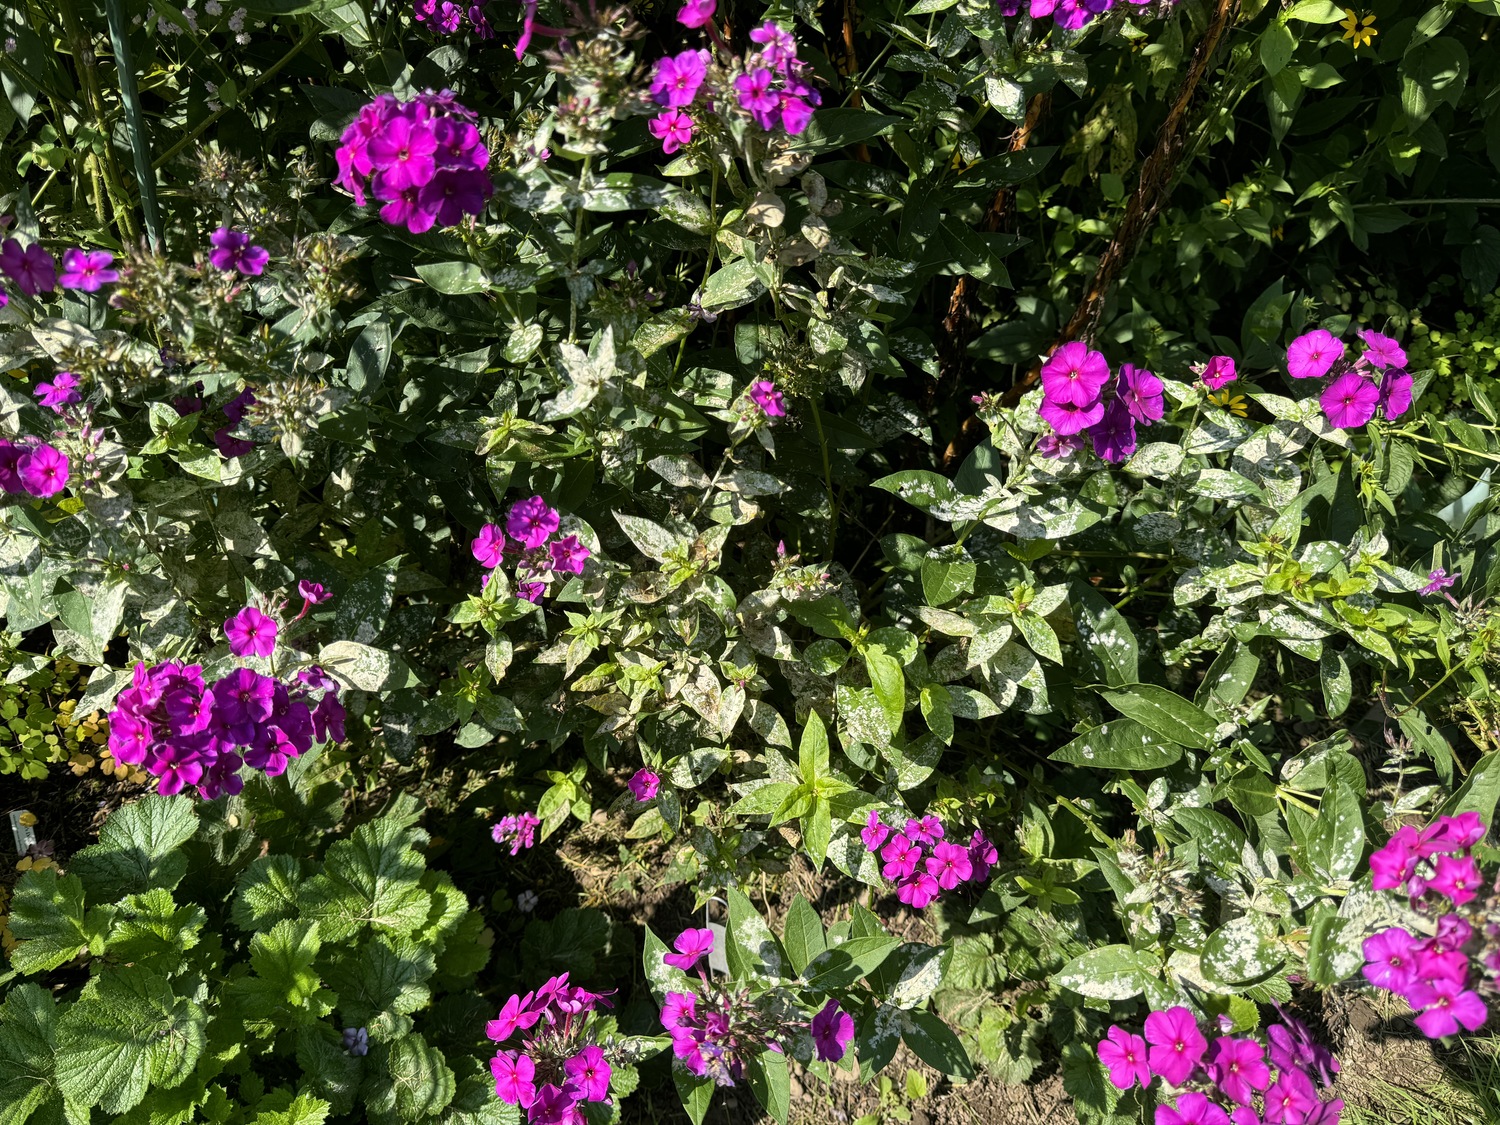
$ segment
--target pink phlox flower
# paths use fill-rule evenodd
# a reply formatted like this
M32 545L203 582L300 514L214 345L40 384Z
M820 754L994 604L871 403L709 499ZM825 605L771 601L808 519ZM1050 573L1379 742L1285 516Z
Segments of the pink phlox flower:
M1415 980L1413 955L1416 939L1403 927L1390 927L1366 938L1361 946L1367 963L1361 971L1372 985L1402 994Z
M898 884L897 891L898 900L918 910L923 909L938 897L940 890L939 882L926 870L916 870Z
M585 562L592 556L589 548L583 545L576 535L570 535L548 544L554 571L578 575L583 573Z
M1418 999L1412 999L1413 1006L1420 1006L1427 1009L1415 1018L1416 1025L1428 1038L1441 1038L1457 1034L1460 1028L1475 1032L1486 1023L1488 1015L1487 1005L1477 992L1465 988L1461 983L1445 979L1433 982Z
M637 770L628 782L627 786L634 796L637 802L645 802L654 798L658 791L660 783L660 776L648 769L642 768Z
M1106 408L1100 421L1089 428L1088 432L1096 454L1109 463L1120 463L1128 459L1137 447L1136 421L1126 403L1117 399Z
M826 1062L837 1062L843 1058L854 1035L854 1023L851 1017L841 1009L836 1001L830 999L821 1011L814 1016L811 1022L811 1032L818 1060Z
M760 44L760 56L768 66L784 71L790 63L796 60L797 52L797 45L793 34L772 21L767 21L758 28L752 29L749 33L750 41Z
M1487 830L1478 813L1471 811L1455 816L1443 816L1419 832L1416 851L1425 858L1444 852L1455 852L1467 849L1484 839ZM1457 574L1443 583L1444 587L1451 585L1457 579Z
M969 844L969 853L973 871L972 878L979 881L987 880L991 867L998 863L998 849L981 830L976 829L971 837Z
M1373 418L1380 401L1380 392L1376 384L1354 371L1349 371L1332 382L1321 394L1320 403L1329 423L1336 428L1351 429L1365 425Z
M1105 415L1106 407L1102 401L1096 401L1086 406L1068 402L1062 402L1044 398L1038 412L1043 421L1047 422L1057 434L1064 437L1075 435L1100 423ZM1076 448L1083 447L1081 440Z
M79 290L85 292L96 292L104 285L119 281L119 272L111 267L115 258L110 252L103 250L86 251L79 248L70 248L64 252L61 272L57 280L62 288Z
M933 854L926 859L925 866L927 873L933 876L942 889L952 889L960 883L968 880L973 875L973 865L967 848L947 842L938 842L933 849Z
M55 260L38 243L32 243L23 249L14 237L6 238L0 246L0 270L24 293L29 296L54 289L57 281L57 268Z
M883 823L875 810L869 810L865 827L861 831L861 837L868 851L873 853L880 849L892 832L891 828Z
M59 371L50 383L46 382L39 383L34 392L39 401L39 405L60 414L64 407L81 401L80 380L74 373L67 371Z
M688 49L674 56L667 56L657 60L654 67L650 91L653 98L658 104L668 108L678 108L691 105L705 78L708 60L706 51L699 49Z
M782 417L786 415L783 395L771 380L760 380L751 384L748 393L749 398L767 417Z
M1285 1013L1277 1004L1277 1010L1282 1022L1270 1025L1267 1029L1270 1062L1279 1070L1297 1069L1316 1074L1322 1085L1329 1087L1340 1070L1340 1064L1329 1048L1317 1041L1309 1027L1302 1021Z
M1199 1030L1191 1012L1182 1006L1177 1006L1166 1010L1149 1013L1145 1021L1143 1034L1151 1047L1148 1060L1152 1070L1175 1086L1182 1086L1201 1060L1207 1048L1207 1042Z
M530 1107L536 1099L535 1064L529 1056L512 1052L499 1052L491 1059L491 1069L497 1096L504 1102L526 1108Z
M507 515L505 532L528 549L540 548L560 526L560 517L557 511L549 506L539 494L514 504Z
M1050 459L1063 459L1085 448L1086 440L1081 434L1064 435L1056 432L1042 434L1037 443L1037 454ZM1101 403L1098 410L1102 418L1103 408Z
M611 1068L599 1046L590 1044L564 1063L564 1070L567 1077L567 1085L573 1089L581 1099L590 1102L604 1102L608 1100Z
M1235 361L1229 356L1216 355L1210 358L1198 373L1204 384L1210 390L1217 390L1238 378Z
M648 125L648 129L654 137L661 142L664 154L671 155L692 141L694 130L693 120L687 113L676 109L668 109L652 118Z
M583 1119L577 1108L577 1098L570 1092L551 1083L541 1087L528 1111L528 1125L579 1125Z
M1281 1070L1276 1081L1266 1091L1263 1104L1264 1119L1270 1125L1303 1125L1313 1113L1318 1111L1319 1099L1311 1078L1299 1069Z
M1403 369L1391 368L1383 374L1380 384L1380 404L1384 417L1388 420L1399 418L1412 406L1413 377Z
M70 478L70 462L67 456L49 444L43 443L21 453L15 460L13 470L25 492L39 498L48 498L63 490Z
M308 580L301 580L298 584L298 592L310 605L317 605L325 603L330 600L333 596L322 584Z
M420 118L397 115L390 117L370 142L370 156L375 165L379 184L393 194L421 186L431 180L436 171L435 155L437 147L437 139L431 123L424 111Z
M518 584L515 597L533 604L538 604L546 591L546 583L538 581L527 581Z
M715 13L716 5L716 0L688 0L679 11L677 18L680 23L689 28L699 28L709 23Z
M1164 413L1164 388L1160 379L1151 371L1127 363L1120 367L1119 378L1118 401L1123 402L1131 417L1140 424L1147 425L1162 418Z
M1147 1044L1141 1037L1130 1033L1118 1026L1111 1026L1105 1039L1100 1041L1097 1047L1098 1058L1108 1071L1109 1081L1119 1090L1129 1089L1138 1082L1144 1088L1149 1086L1152 1076L1147 1061Z
M260 276L269 260L269 252L262 247L251 243L251 234L220 226L209 237L213 248L210 254L210 264L218 270L233 270L247 276Z
M501 528L494 524L486 524L481 529L479 534L471 543L471 551L475 559L487 569L492 569L499 565L505 553L505 535Z
M1434 861L1434 873L1427 879L1427 888L1447 897L1457 906L1465 905L1476 897L1477 890L1482 884L1482 878L1477 865L1472 857L1459 857L1441 854Z
M690 928L681 932L674 940L673 947L676 952L663 955L663 962L684 972L690 971L703 956L711 952L714 944L714 936L712 930L705 928Z
M535 843L535 832L542 821L528 810L517 814L508 814L493 826L491 831L492 839L497 843L510 843L510 856L516 856L520 850L532 848Z
M762 128L771 128L770 113L777 108L777 96L771 89L775 76L771 69L760 67L734 79L734 84L739 105L750 113Z
M1374 366L1381 369L1394 368L1405 368L1408 362L1407 355L1398 342L1393 338L1371 330L1360 330L1359 335L1365 345L1365 358Z
M691 994L668 992L665 998L661 1014L661 1024L670 1033L674 1033L684 1026L695 1024L697 1017L695 996Z
M1216 1039L1207 1057L1206 1068L1210 1077L1224 1094L1234 1102L1244 1105L1251 1104L1255 1092L1265 1090L1270 1082L1270 1070L1266 1064L1261 1044L1250 1038L1234 1038L1225 1036Z
M944 830L940 820L935 816L929 814L920 819L908 818L903 830L905 834L912 842L922 845L930 845L943 838Z
M1211 1102L1205 1094L1197 1092L1181 1094L1174 1106L1162 1105L1158 1106L1155 1113L1155 1125L1229 1125L1229 1116L1223 1108Z
M1320 378L1327 374L1344 355L1345 345L1326 330L1318 329L1299 336L1289 345L1286 359L1289 373L1295 379Z
M232 653L237 657L256 656L267 657L274 653L278 631L277 623L254 607L246 606L224 623L224 630Z
M1372 885L1375 890L1390 890L1402 887L1414 873L1419 856L1417 849L1419 838L1415 829L1410 826L1403 826L1379 849L1372 853L1369 863L1373 878Z
M882 848L880 854L884 864L882 873L885 878L893 881L911 876L922 857L922 851L903 834L897 833Z
M1428 596L1438 593L1454 584L1460 576L1456 573L1449 575L1444 568L1437 568L1429 573L1427 584L1418 592L1423 596Z
M1085 343L1074 341L1057 348L1042 366L1040 374L1044 395L1049 402L1085 408L1097 402L1110 375L1108 363L1101 353L1090 350Z

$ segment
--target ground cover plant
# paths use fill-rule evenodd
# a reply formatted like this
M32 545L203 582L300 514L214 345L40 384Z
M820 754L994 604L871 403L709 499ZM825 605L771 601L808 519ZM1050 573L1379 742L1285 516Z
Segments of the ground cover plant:
M1443 1090L1442 1121L1493 1121L1500 900L1491 830L1500 798L1495 464L1500 458L1493 324L1500 293L1500 6L1482 3L1049 0L615 4L589 0L8 1L0 20L0 372L0 778L15 869L0 881L0 1123L587 1122L672 1119L1034 1120L1205 1125L1415 1120L1409 1087Z

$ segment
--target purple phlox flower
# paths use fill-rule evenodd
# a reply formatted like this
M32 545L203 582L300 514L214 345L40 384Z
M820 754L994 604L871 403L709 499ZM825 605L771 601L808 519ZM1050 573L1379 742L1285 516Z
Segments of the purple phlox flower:
M861 837L868 851L877 852L890 835L892 829L883 823L875 810L870 810L867 815L866 825L861 831Z
M549 544L548 549L551 556L553 570L560 573L582 574L587 559L591 557L591 550L582 544L576 535L570 535Z
M1364 357L1374 366L1381 369L1394 368L1405 368L1407 364L1407 355L1398 342L1393 338L1371 330L1360 330L1359 335L1365 345Z
M455 170L439 170L429 182L418 189L417 203L422 215L432 215L435 222L445 226L457 225L467 216L481 213L493 192L493 185L486 173L476 169L467 168Z
M973 874L973 865L967 848L960 845L946 842L938 842L933 849L933 854L925 860L926 872L935 878L941 889L952 889L962 882L969 880Z
M346 737L345 724L346 711L334 691L328 691L312 711L312 718L315 734L319 741L328 742L344 742Z
M1439 919L1435 936L1430 940L1430 946L1434 952L1448 952L1460 950L1472 939L1474 931L1472 926L1456 914L1446 914Z
M1372 885L1375 890L1388 890L1402 887L1415 871L1418 854L1417 847L1419 840L1417 831L1410 826L1403 826L1395 832L1387 843L1371 855L1370 868L1373 876Z
M843 1058L854 1035L854 1023L851 1017L841 1009L837 1001L829 1000L822 1010L811 1020L811 1033L819 1061L836 1062Z
M1454 852L1467 849L1485 838L1487 830L1478 812L1469 811L1455 816L1441 816L1417 835L1416 851L1425 858L1443 852ZM1452 585L1451 580L1444 585Z
M1044 398L1038 412L1041 419L1049 424L1058 435L1065 437L1078 434L1100 423L1105 415L1106 407L1102 401L1095 401L1091 404L1084 406L1069 402L1062 402ZM1081 439L1078 448L1082 448Z
M1270 1074L1261 1044L1252 1039L1223 1036L1216 1039L1207 1057L1205 1065L1209 1075L1225 1096L1239 1104L1250 1105L1255 1092L1266 1089L1270 1082Z
M492 569L499 565L505 553L505 536L501 528L494 524L486 524L475 539L471 541L471 551L475 559L487 569Z
M39 383L34 392L39 401L40 406L50 409L55 413L61 414L64 407L81 401L80 381L76 374L66 371L59 371L54 377L52 382Z
M716 5L716 0L688 0L679 11L677 18L682 25L691 28L699 28L709 23L715 13Z
M1100 1041L1097 1047L1098 1057L1107 1070L1110 1083L1120 1090L1130 1089L1137 1081L1144 1088L1149 1086L1152 1076L1147 1061L1147 1044L1141 1037L1130 1033L1118 1026L1111 1026L1105 1039Z
M1372 419L1380 401L1380 391L1376 385L1355 371L1349 371L1332 382L1321 394L1320 403L1329 423L1336 428L1351 429L1363 426Z
M782 128L790 135L800 135L808 128L816 106L820 100L811 88L797 84L783 89L777 94L777 110Z
M1270 1062L1280 1071L1298 1069L1316 1074L1321 1084L1327 1086L1332 1084L1333 1078L1340 1070L1340 1064L1328 1048L1316 1040L1312 1032L1304 1022L1282 1011L1277 1007L1281 1022L1270 1025L1267 1029Z
M362 1057L368 1054L368 1032L366 1027L350 1027L343 1030L342 1038L344 1048L351 1056Z
M1239 1106L1230 1111L1229 1118L1232 1125L1264 1125L1262 1118L1251 1107ZM1131 0L1132 4L1136 0Z
M1264 1119L1270 1125L1301 1125L1318 1109L1319 1099L1311 1078L1300 1069L1281 1070L1276 1081L1267 1089L1264 1099Z
M1454 584L1460 576L1457 572L1449 576L1444 568L1439 567L1431 571L1428 576L1428 583L1418 592L1425 597L1438 593Z
M1229 1125L1229 1116L1224 1109L1210 1101L1205 1094L1197 1092L1183 1093L1177 1100L1175 1106L1161 1105L1156 1108L1155 1125Z
M1058 4L1059 0L1029 0L1028 13L1033 20L1052 15Z
M1164 389L1161 380L1151 371L1127 363L1120 368L1119 377L1118 401L1123 402L1131 417L1140 424L1147 425L1162 418L1164 413Z
M491 1060L491 1070L497 1096L506 1103L528 1108L536 1101L537 1090L534 1082L535 1064L529 1056L512 1052L499 1052Z
M246 606L235 615L224 622L224 629L232 653L237 657L256 656L270 656L275 648L278 631L277 623L254 607Z
M510 843L510 856L516 856L520 850L532 848L535 843L535 831L542 821L532 813L527 811L516 814L508 814L492 827L492 839L497 843Z
M540 548L560 526L560 517L557 511L549 506L539 494L513 505L507 516L505 530L507 534L528 549Z
M748 393L750 399L767 417L781 417L786 415L783 395L771 380L760 380L751 384Z
M1042 434L1037 443L1037 454L1050 459L1063 459L1085 448L1086 440L1082 435L1077 433L1066 435L1056 432ZM1102 404L1099 404L1099 415L1102 419L1103 409ZM1047 404L1044 404L1042 410L1048 410Z
M70 465L69 458L51 445L44 443L22 452L14 463L14 471L25 491L38 498L49 498L63 489L70 479Z
M604 1102L608 1100L610 1079L612 1071L600 1047L591 1044L585 1047L575 1056L565 1061L564 1070L567 1077L567 1084L581 1100L592 1102Z
M769 66L784 71L788 65L796 60L797 52L797 45L793 34L772 21L767 21L758 28L752 29L749 33L750 40L759 45L761 58Z
M896 833L881 849L880 855L884 863L882 873L885 878L893 881L911 876L922 858L922 849L912 842L903 833Z
M1457 1034L1460 1028L1475 1032L1486 1023L1488 1014L1487 1006L1477 992L1464 988L1462 984L1451 980L1442 979L1433 982L1418 996L1410 999L1414 1006L1421 1006L1427 1009L1414 1019L1418 1027L1428 1038L1441 1038Z
M1389 420L1399 418L1411 407L1413 382L1412 376L1401 368L1392 368L1385 371L1380 382L1380 405L1385 418Z
M1104 460L1113 463L1119 463L1127 460L1137 447L1136 421L1125 402L1118 398L1105 409L1102 419L1088 430L1096 454Z
M25 452L25 448L5 439L0 439L0 486L7 494L19 494L25 491L20 479L18 469L19 461Z
M196 750L179 742L171 743L159 743L154 746L147 765L150 772L159 777L158 792L162 795L170 796L179 793L187 786L196 785L203 775L203 766Z
M545 582L535 581L527 581L518 584L515 596L519 599L535 604L539 603L547 588Z
M733 80L739 105L750 113L763 128L769 128L769 114L777 107L777 97L771 89L776 75L767 67L759 67Z
M233 437L229 427L222 427L214 432L214 440L217 447L223 456L227 458L243 457L254 449L254 444L247 440Z
M1327 374L1338 360L1342 358L1345 350L1344 344L1326 330L1318 329L1299 336L1288 346L1287 361L1289 374L1295 379L1320 378Z
M531 1007L534 993L528 992L523 995L512 995L504 1004L495 1020L488 1021L486 1028L486 1036L497 1044L503 1042L517 1031L528 1030L536 1024L540 1018L540 1011L533 1011Z
M1045 400L1060 405L1087 408L1097 403L1110 375L1108 363L1101 353L1090 350L1086 344L1076 341L1063 345L1055 350L1042 366L1040 374ZM1064 429L1054 424L1054 428L1065 434L1077 431Z
M57 281L57 269L55 260L38 243L32 243L23 249L15 238L6 238L0 246L0 270L24 293L29 296L54 289Z
M86 292L97 292L103 285L119 281L119 272L111 268L115 258L110 252L102 250L86 251L79 248L69 248L64 253L58 282L63 289L74 289Z
M681 932L674 940L673 947L676 952L662 955L664 963L685 972L691 970L700 958L712 950L714 943L714 936L712 930L705 928L690 928Z
M671 1034L684 1026L693 1024L696 1020L696 999L694 995L674 992L668 992L661 1013L661 1021L664 1028Z
M1183 1007L1177 1006L1166 1010L1153 1012L1146 1017L1143 1034L1151 1046L1148 1059L1151 1069L1175 1086L1182 1086L1204 1055L1208 1044L1198 1028L1191 1012Z
M922 845L930 845L943 838L945 831L941 821L935 816L929 814L919 819L909 817L903 829L904 834L913 842Z
M658 791L660 783L660 776L648 769L642 768L637 770L628 782L627 786L634 796L637 802L644 802L649 801L655 797Z
M436 172L435 154L438 142L432 126L425 114L420 119L395 115L384 122L383 128L370 141L370 155L377 168L378 179L389 190L397 192L426 184Z
M1415 980L1413 957L1416 940L1411 933L1401 927L1390 927L1365 939L1362 946L1363 954L1367 963L1361 971L1372 985L1402 994Z
M153 727L146 719L116 710L110 714L108 746L113 757L122 764L137 765L144 761L154 737Z
M1235 361L1229 356L1216 355L1212 357L1200 369L1195 368L1206 387L1210 390L1217 390L1238 378Z
M917 869L899 883L897 889L898 900L918 910L923 909L938 897L941 888L936 878L925 869Z
M210 254L210 264L218 270L234 270L245 276L260 276L269 260L269 252L259 245L252 245L250 233L237 231L227 227L220 227L209 237L213 248Z
M972 878L978 881L987 879L992 866L998 862L998 849L981 830L976 829L971 837L969 844L970 859L974 869Z
M653 98L658 104L668 108L678 108L690 105L694 99L705 78L708 60L706 51L699 49L688 49L674 56L667 56L657 60L654 67L650 91Z
M1447 897L1457 906L1461 906L1473 900L1483 882L1479 869L1472 857L1441 855L1434 860L1434 872L1427 880L1427 888Z
M299 594L308 603L314 605L322 604L330 600L333 595L320 583L304 579L299 581L297 588Z
M253 388L247 387L223 405L222 410L227 420L233 425L239 424L244 418L250 407L256 403Z
M338 686L336 682L321 666L313 665L299 671L297 675L297 680L311 690L337 692Z
M676 109L668 109L654 117L648 124L648 131L662 143L663 153L670 156L692 141L694 129L693 119L686 113Z

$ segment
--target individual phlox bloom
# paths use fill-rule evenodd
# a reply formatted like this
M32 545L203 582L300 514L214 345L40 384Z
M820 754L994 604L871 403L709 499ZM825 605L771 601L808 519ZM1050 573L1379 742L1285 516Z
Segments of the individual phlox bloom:
M14 471L25 491L38 498L49 498L63 489L70 479L70 463L68 457L49 444L42 444L24 452L15 460Z
M882 848L880 854L884 864L882 872L885 878L893 881L911 876L923 856L921 849L901 833L897 833Z
M1374 366L1381 369L1396 368L1405 368L1408 362L1407 355L1398 342L1392 337L1370 330L1361 330L1359 335L1365 345L1364 357Z
M936 816L928 815L918 819L909 817L903 829L905 835L913 842L922 845L931 845L943 837L945 831L941 822Z
M1326 330L1318 329L1299 336L1288 346L1287 361L1289 374L1295 379L1322 378L1344 354L1344 344Z
M561 573L582 574L587 560L591 555L589 548L583 545L576 535L570 535L549 544L553 570Z
M870 810L867 816L866 826L861 830L861 837L868 851L875 852L879 850L891 834L892 829L883 823L875 810Z
M794 36L775 22L767 21L760 27L749 31L749 38L760 46L761 58L771 67L783 70L796 59L797 47Z
M537 495L514 504L507 515L505 532L528 549L540 548L560 526L560 517L557 511L549 506L541 496Z
M668 109L652 118L648 125L648 129L653 136L661 142L664 154L671 155L692 141L694 130L693 120L688 114L678 109Z
M1356 372L1350 371L1334 380L1321 394L1320 403L1330 424L1336 428L1351 429L1363 426L1372 419L1380 402L1380 391L1376 385Z
M417 188L431 180L436 171L435 155L437 147L437 139L430 122L401 115L389 117L370 143L370 154L378 170L377 174L382 185L390 191L399 193L411 188Z
M593 1102L603 1102L608 1100L609 1086L612 1070L599 1046L591 1044L585 1047L576 1055L565 1061L564 1066L568 1086L572 1088L582 1100Z
M980 830L976 829L971 837L968 847L973 871L972 879L982 881L987 879L992 866L998 862L998 850L992 841Z
M1434 861L1435 872L1427 880L1427 888L1446 896L1457 906L1462 906L1474 899L1483 882L1478 866L1471 857L1440 855Z
M1372 885L1375 890L1388 890L1403 887L1415 871L1418 858L1419 837L1415 829L1410 826L1403 826L1379 849L1372 854L1369 862L1373 878Z
M503 530L496 524L486 524L480 531L479 535L471 542L471 551L475 559L487 569L492 569L499 565L503 558L505 549L505 538Z
M851 1017L841 1009L837 1001L829 1000L821 1011L814 1016L811 1022L811 1032L818 1060L828 1062L837 1062L843 1058L854 1035L854 1023Z
M940 890L939 882L927 871L918 869L897 884L897 899L917 910L923 909L938 897Z
M782 417L786 415L783 395L771 380L760 380L751 384L747 395L763 413L770 417Z
M1211 1102L1204 1093L1190 1092L1179 1096L1174 1105L1161 1105L1156 1108L1155 1125L1230 1125L1229 1115L1223 1108Z
M1064 435L1056 432L1044 434L1038 439L1037 448L1038 454L1049 459L1063 459L1085 448L1086 440L1081 434ZM1102 419L1103 405L1099 404L1099 414Z
M1191 1012L1183 1007L1177 1006L1166 1010L1153 1012L1145 1019L1144 1036L1151 1046L1148 1058L1151 1069L1175 1086L1182 1086L1201 1060L1208 1045L1198 1028Z
M232 653L237 657L256 656L267 657L274 652L278 631L277 623L256 608L248 606L224 622L224 629Z
M692 994L669 992L665 998L661 1014L661 1021L664 1028L670 1032L674 1032L685 1024L696 1023L696 997Z
M1226 1037L1217 1038L1207 1056L1206 1068L1211 1078L1223 1093L1233 1101L1243 1105L1251 1104L1255 1092L1265 1090L1270 1082L1270 1074L1261 1044L1249 1038Z
M734 86L740 106L752 114L763 128L770 128L769 115L777 106L777 96L771 91L775 76L769 68L760 67L734 79Z
M528 992L523 995L513 995L505 1002L496 1019L488 1022L486 1026L486 1036L495 1042L503 1042L518 1030L528 1030L537 1023L541 1013L530 1009L534 993Z
M660 783L660 776L648 769L642 768L637 770L628 782L627 786L634 796L637 802L645 802L654 798L658 791Z
M526 1108L530 1107L536 1098L535 1065L532 1059L526 1055L513 1052L499 1052L491 1061L491 1069L497 1096L504 1102Z
M34 392L40 406L51 410L55 413L61 413L64 407L81 401L80 380L76 374L66 371L59 371L54 377L52 382L43 382L38 384Z
M1085 343L1075 341L1063 345L1054 351L1043 365L1040 374L1044 396L1050 402L1085 407L1097 402L1110 374L1108 363L1101 353L1090 350ZM1076 432L1055 427L1061 432Z
M260 276L269 260L269 252L260 246L252 244L250 234L221 226L209 237L213 248L210 253L210 264L218 270L233 270L247 276Z
M1430 1038L1441 1038L1456 1034L1462 1028L1469 1031L1476 1031L1486 1023L1488 1014L1487 1006L1477 992L1466 989L1461 984L1451 980L1434 981L1412 1004L1427 1009L1416 1017L1415 1022L1420 1030Z
M1075 435L1100 423L1105 416L1106 406L1101 400L1086 406L1044 399L1038 411L1040 417L1051 426L1056 433L1064 437Z
M1268 1088L1264 1097L1263 1110L1265 1121L1271 1125L1301 1125L1307 1121L1310 1115L1318 1111L1319 1103L1317 1092L1309 1076L1300 1070L1293 1069L1280 1072L1275 1083Z
M1415 846L1418 854L1425 858L1444 852L1452 852L1466 849L1484 839L1487 829L1477 812L1466 812L1456 816L1442 816L1418 833Z
M716 0L688 0L679 11L677 18L682 25L691 28L699 28L709 23L715 13L716 5Z
M1140 424L1149 424L1162 418L1164 413L1164 388L1160 379L1151 371L1125 363L1120 369L1117 401L1123 402L1131 417Z
M676 952L663 955L663 961L668 965L686 971L691 970L700 958L712 950L714 943L714 936L712 930L707 928L687 928L674 939L673 947Z
M933 854L926 859L925 866L927 873L937 880L938 885L943 889L952 889L960 883L968 880L973 875L973 866L968 849L959 845L946 842L938 842L933 849Z
M1230 357L1217 355L1210 358L1204 367L1200 376L1205 386L1210 390L1217 390L1231 382L1236 380L1237 374L1235 361Z
M15 238L6 238L0 246L0 269L21 291L29 296L54 289L57 281L57 268L55 260L38 243L32 243L23 249Z
M1088 430L1096 454L1109 463L1120 463L1128 459L1137 449L1136 421L1125 402L1118 398L1106 408L1100 421Z
M1148 1048L1145 1040L1118 1026L1111 1026L1106 1037L1097 1046L1098 1057L1107 1070L1110 1083L1120 1090L1130 1089L1137 1081L1143 1088L1148 1086L1152 1076L1147 1061Z
M298 582L298 593L309 603L313 605L323 604L331 599L333 595L321 584L313 581L304 579Z
M102 250L86 251L79 248L70 248L64 252L61 272L57 281L63 289L74 289L85 292L96 292L105 285L119 280L119 272L112 268L114 257L110 252Z
M657 60L654 66L650 91L653 98L658 104L668 108L678 108L691 105L706 76L707 64L707 53L700 49L688 49L674 56L667 56Z

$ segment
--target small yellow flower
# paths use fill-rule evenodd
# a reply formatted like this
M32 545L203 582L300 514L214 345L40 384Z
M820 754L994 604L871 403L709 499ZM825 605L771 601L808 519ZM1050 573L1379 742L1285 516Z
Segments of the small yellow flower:
M1226 194L1219 202L1223 205L1232 210L1235 205L1234 201L1230 194L1226 192Z
M17 818L20 825L24 827L31 827L37 824L37 817L32 813L28 811L23 811Z
M1343 40L1352 41L1352 48L1357 49L1361 46L1371 46L1374 38L1379 32L1373 27L1376 19L1374 13L1361 17L1352 9L1344 9L1346 19L1339 24L1344 28Z
M1273 238L1278 241L1284 239L1284 228L1280 224L1272 228L1271 233Z
M1247 399L1242 395L1233 394L1228 388L1208 395L1208 402L1225 409L1236 416L1242 418L1248 416L1249 406Z

